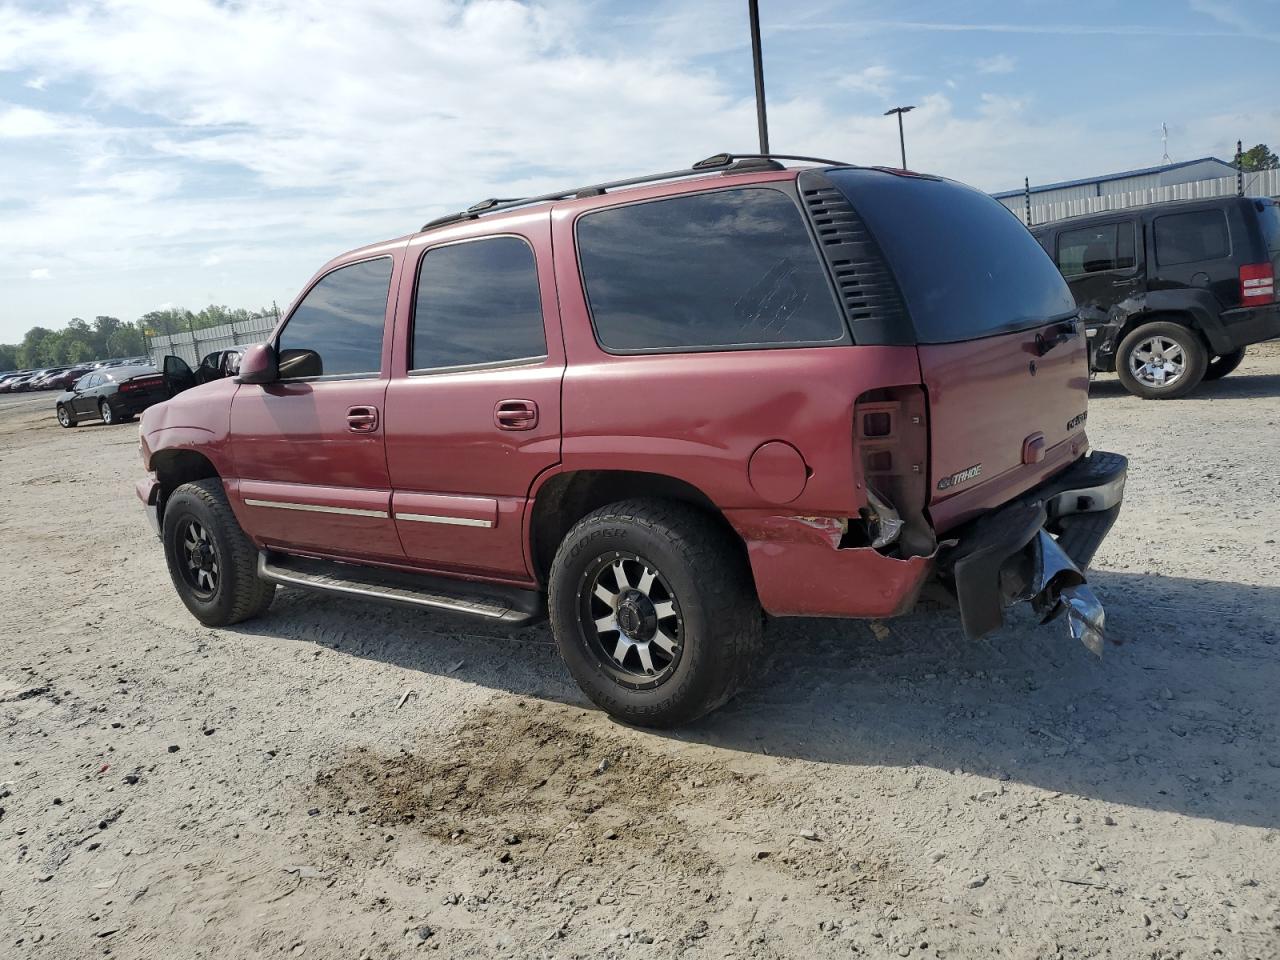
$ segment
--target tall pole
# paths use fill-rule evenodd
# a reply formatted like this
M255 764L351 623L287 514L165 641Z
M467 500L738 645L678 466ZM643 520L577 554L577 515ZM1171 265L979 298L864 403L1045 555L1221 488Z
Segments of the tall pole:
M1238 139L1237 144L1236 158L1237 180L1237 196L1244 196L1243 175L1243 158L1242 141Z
M1032 217L1031 194L1029 183L1029 177L1024 177L1025 218L1027 227L1032 226Z
M897 118L899 130L901 161L901 168L905 170L907 166L905 154L905 139L903 125L903 114L916 108L912 105L903 105L886 110L884 115L897 114Z
M765 155L770 152L767 126L766 107L759 19L758 0L748 0L756 103L760 152Z

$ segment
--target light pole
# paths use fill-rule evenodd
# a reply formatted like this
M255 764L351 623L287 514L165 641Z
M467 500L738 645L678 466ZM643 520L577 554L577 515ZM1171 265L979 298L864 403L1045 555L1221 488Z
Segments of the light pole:
M899 106L885 111L884 115L897 114L900 138L901 158L901 164L903 170L907 168L905 153L905 142L903 128L903 114L915 109L914 105L908 105L906 106Z
M765 98L759 18L758 0L748 0L754 78L760 150L761 154L768 154L769 150Z

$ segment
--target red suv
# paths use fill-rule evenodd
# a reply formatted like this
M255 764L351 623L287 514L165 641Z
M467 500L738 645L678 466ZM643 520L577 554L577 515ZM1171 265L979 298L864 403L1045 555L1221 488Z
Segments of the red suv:
M320 269L266 343L247 350L237 378L211 381L146 411L140 435L147 476L136 488L161 536L173 581L184 603L203 624L228 625L264 612L280 584L525 623L547 610L562 656L585 692L606 711L633 723L674 726L726 702L762 658L765 616L890 617L910 610L926 581L939 580L955 594L965 632L974 638L1001 625L1006 606L1028 599L1046 619L1065 611L1072 633L1100 653L1104 614L1081 574L1118 513L1128 463L1119 455L1089 451L1085 430L1088 383L1086 345L1071 294L1050 258L1011 213L987 195L938 177L800 158L718 155L688 169L521 200L485 201L408 236L345 253Z

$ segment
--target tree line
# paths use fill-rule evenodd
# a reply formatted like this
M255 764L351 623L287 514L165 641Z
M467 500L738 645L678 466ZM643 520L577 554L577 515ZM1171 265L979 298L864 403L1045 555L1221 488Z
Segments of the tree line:
M180 308L152 311L132 322L105 315L96 316L91 323L79 317L71 319L61 331L39 326L32 327L18 344L0 344L0 370L30 369L147 354L147 337L178 334L265 316L270 310L253 311L221 305L210 305L196 312Z

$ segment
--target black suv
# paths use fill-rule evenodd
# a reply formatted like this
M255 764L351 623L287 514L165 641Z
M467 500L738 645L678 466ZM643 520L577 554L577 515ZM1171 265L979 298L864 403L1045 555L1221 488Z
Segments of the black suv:
M1241 363L1247 345L1280 336L1280 307L1275 294L1275 276L1280 263L1280 208L1275 200L1231 197L1166 203L1086 215L1032 228L1033 234L1055 260L1073 292L1087 329L1091 370L1116 372L1129 393L1152 400L1185 396L1204 379L1220 379Z

